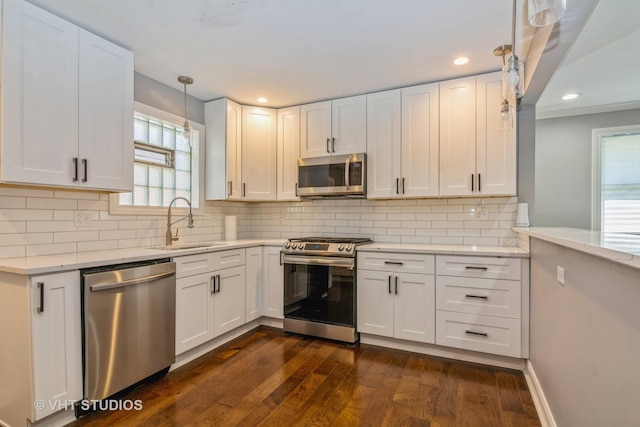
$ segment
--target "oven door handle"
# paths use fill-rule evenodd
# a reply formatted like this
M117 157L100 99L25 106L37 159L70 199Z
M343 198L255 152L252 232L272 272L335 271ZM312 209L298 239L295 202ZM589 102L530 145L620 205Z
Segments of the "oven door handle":
M351 268L355 268L355 258L337 257L320 257L297 255L284 255L283 260L284 264L320 265L327 266L331 266Z
M345 164L345 181L346 191L349 191L350 189L350 173L349 169L350 169L351 156L347 156L347 158Z

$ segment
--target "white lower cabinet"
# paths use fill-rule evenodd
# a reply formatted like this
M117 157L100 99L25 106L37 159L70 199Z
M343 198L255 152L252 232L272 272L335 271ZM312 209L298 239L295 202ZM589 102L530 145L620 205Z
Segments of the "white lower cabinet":
M405 262L412 265L416 262L416 256L408 254L409 260L404 259L405 254L390 254L376 253L371 255L378 260L384 256L383 265L387 266L387 271L358 269L357 286L357 328L359 332L426 343L435 343L435 284L433 274L425 274L407 273L403 271ZM427 271L433 273L434 257L430 255L422 255L420 264L429 266ZM358 258L358 266L375 265L378 264L367 259L369 253L359 253Z
M264 291L263 298L263 308L262 315L278 319L283 319L284 299L284 268L282 264L280 252L281 247L269 247L267 246L263 248L263 287Z
M46 404L42 407L32 404L33 412L32 421L37 421L63 408L58 402L70 402L82 399L82 360L80 298L80 276L78 271L31 277L30 281L33 372L33 402L40 400Z
M225 251L185 256L175 258L177 272L176 277L176 355L180 354L244 324L245 320L245 248Z
M522 259L512 258L462 256L436 256L436 344L476 351L514 357L523 357L522 344L523 339L522 326L523 297L528 296L523 292L522 271Z
M528 264L520 258L509 258L485 256L469 256L409 254L375 251L369 252L359 251L358 255L357 290L357 328L360 333L438 345L510 357L526 358L528 354Z
M245 272L246 278L245 297L245 321L249 322L258 318L262 315L263 276L263 247L252 247L246 249L246 259Z

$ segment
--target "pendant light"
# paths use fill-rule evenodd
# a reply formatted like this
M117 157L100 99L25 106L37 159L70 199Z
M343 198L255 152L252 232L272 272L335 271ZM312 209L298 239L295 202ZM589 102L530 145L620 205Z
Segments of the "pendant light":
M543 27L557 22L563 15L566 9L566 0L528 0L528 15L530 24L535 27Z
M187 85L193 84L193 78L186 76L179 76L178 81L184 85L184 99L185 117L185 121L183 125L183 137L188 140L190 140L191 133L192 129L191 125L188 119L187 98Z
M512 97L515 99L520 98L524 95L523 88L523 75L524 67L515 53L515 38L516 16L516 0L513 0L512 23L512 40L510 56L508 58L506 64L503 64L503 91L506 86L507 97Z
M501 93L502 100L499 107L500 129L509 129L513 127L513 107L508 99L508 93L506 85L503 80L502 87L502 95ZM493 50L494 56L501 56L503 64L503 74L506 67L506 63L505 56L512 52L512 45L502 45Z

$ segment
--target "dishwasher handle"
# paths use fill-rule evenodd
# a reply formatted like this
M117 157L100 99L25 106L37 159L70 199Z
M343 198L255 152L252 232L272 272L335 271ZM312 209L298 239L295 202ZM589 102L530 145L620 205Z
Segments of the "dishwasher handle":
M94 285L90 286L90 290L93 292L123 287L131 286L154 281L158 280L175 275L175 271L170 271L144 277L140 278L131 279L114 283L103 284L99 285Z

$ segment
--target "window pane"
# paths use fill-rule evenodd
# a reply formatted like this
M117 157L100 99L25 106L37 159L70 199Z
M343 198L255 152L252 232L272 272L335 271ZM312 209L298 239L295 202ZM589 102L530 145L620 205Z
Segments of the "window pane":
M163 179L164 187L166 188L170 188L174 189L175 187L175 169L163 168Z
M149 180L148 185L152 187L156 187L161 188L163 185L163 173L162 168L155 166L150 166L149 169Z
M190 171L190 156L187 154L177 151L175 154L175 169L178 170L186 171Z
M163 206L162 202L163 202L162 198L163 192L162 188L150 187L149 188L149 205L152 206Z
M186 138L185 139L183 135L180 131L178 139L177 140L177 144L176 149L187 153L191 152L190 140ZM197 136L197 131L192 131L192 138L196 138Z
M149 136L148 143L154 145L162 146L162 138L163 134L162 125L159 123L153 122L149 122Z
M135 186L134 189L134 204L137 205L148 206L148 187L139 186Z
M191 188L191 176L190 172L176 171L176 182L175 187L176 189L185 190L190 190Z
M125 205L129 206L133 204L133 195L132 191L127 193L120 193L119 196L119 204L121 205Z
M161 165L171 165L170 157L170 153L165 153L149 150L137 146L134 150L134 161L150 163Z
M168 206L168 205L175 197L175 190L173 189L164 188L163 191L163 206Z
M139 186L144 186L148 185L148 165L138 163L134 163L134 185Z
M134 140L136 140L144 142L148 141L148 122L140 118L136 117L134 120Z
M171 128L165 125L163 128L163 143L162 145L167 148L173 149L177 148L175 147L176 141L176 132L175 128Z

